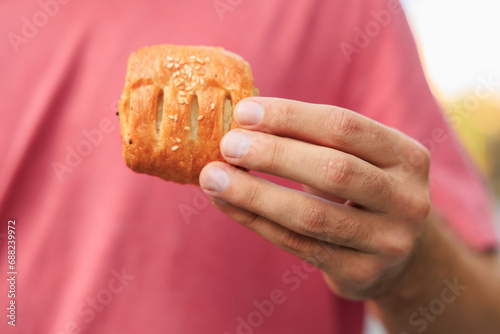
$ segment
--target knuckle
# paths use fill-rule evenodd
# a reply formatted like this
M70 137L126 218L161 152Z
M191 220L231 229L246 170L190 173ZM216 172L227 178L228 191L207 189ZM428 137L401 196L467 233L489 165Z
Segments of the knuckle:
M416 221L421 221L425 220L428 216L431 210L431 202L428 193L424 194L418 201L417 200L412 211L413 216Z
M415 176L428 178L428 176L430 169L431 159L430 152L421 144L413 140L411 140L408 146L407 155L406 159L408 163L412 166L412 170L415 172Z
M335 267L336 263L336 257L332 255L332 251L330 246L323 242L317 241L316 245L311 252L309 257L312 264L313 262L315 266L321 269L330 268Z
M255 230L256 225L259 225L260 223L263 219L262 217L256 214L252 214L249 218L242 222L242 224L251 230Z
M424 158L422 170L422 176L425 180L429 180L431 161L431 156L429 151L424 147L423 148L423 156Z
M428 191L420 190L415 187L407 186L405 193L398 192L398 200L399 204L397 207L400 216L406 219L411 222L420 222L426 219L430 212L432 206L429 193Z
M430 199L428 193L423 194L411 196L409 202L406 206L405 210L408 218L412 221L416 222L420 222L426 219L430 212L431 208L431 204Z
M328 124L331 131L331 140L337 145L341 146L346 145L351 143L360 129L351 112L344 109L337 108L333 108L330 112L328 119Z
M299 207L299 213L298 215L300 224L299 229L302 232L323 233L325 229L325 225L327 224L327 219L325 210L317 203L310 201Z
M362 188L366 189L367 193L374 194L377 198L377 200L380 205L376 210L382 210L388 206L391 201L393 197L393 191L394 191L392 178L388 174L377 172L372 173L367 173L365 181L363 183Z
M356 222L353 222L351 218L347 217L342 217L344 218L337 219L330 230L330 233L335 235L337 240L344 245L349 245L354 243L358 243L362 238L362 228L360 224Z
M325 184L328 188L341 188L343 189L348 187L352 183L353 179L353 173L347 160L343 158L336 158L332 156L327 160L326 172L324 176L324 180Z
M306 237L302 235L291 230L287 230L281 237L281 241L280 239L279 242L282 246L284 250L297 255L305 253L308 245Z
M430 167L431 161L431 156L429 151L425 146L421 145L419 145L421 149L421 153L423 157L423 166L424 166L426 171L428 171Z
M380 264L372 259L367 259L360 262L355 265L350 266L347 274L349 278L353 283L359 287L367 287L371 285L376 279L379 275L382 268Z
M391 240L386 240L384 247L384 252L387 257L394 260L405 258L410 254L414 246L414 239L409 236L408 233L405 236L400 233L397 235L392 237Z

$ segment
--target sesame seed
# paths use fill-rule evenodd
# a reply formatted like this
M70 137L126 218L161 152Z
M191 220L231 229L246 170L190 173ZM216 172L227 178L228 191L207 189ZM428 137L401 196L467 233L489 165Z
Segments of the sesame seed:
M198 120L202 120L203 119L203 115L199 115L201 116L198 116Z
M190 127L186 126L184 129L184 130L189 131L190 131Z
M201 66L200 65L196 65L195 68L195 70L200 70L201 68Z
M205 59L206 62L210 62L210 58L207 56Z
M177 121L178 120L178 116L177 113L174 117L174 121Z
M184 96L186 96L186 93L183 91L179 91L179 95Z
M187 98L184 98L184 104L186 104L186 105L190 103L188 101Z
M168 69L171 69L174 65L174 63L169 63L167 66Z
M167 56L167 60L171 62L172 60L173 62L173 58L169 56Z
M176 145L177 146L173 146L172 149L171 147L172 151L175 151L180 147Z
M191 60L195 60L197 58L193 55L191 55L190 58Z
M211 110L215 110L215 104L216 103L212 102L210 108L211 106Z
M175 65L175 68L179 68L180 66L177 62Z
M168 118L172 119L173 120L174 120L174 116L172 115L168 115Z
M179 62L180 59L179 58L175 58L175 61L178 62Z
M204 79L200 77L200 81L201 85L205 85L205 83Z
M196 61L201 64L204 64L204 62L201 58L197 58Z
M175 138L176 142L179 143L181 142L181 139L179 138Z

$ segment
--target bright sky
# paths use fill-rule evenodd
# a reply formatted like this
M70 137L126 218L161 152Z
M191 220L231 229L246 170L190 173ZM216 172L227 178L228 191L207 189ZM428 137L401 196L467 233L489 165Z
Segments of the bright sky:
M479 85L479 77L487 78L491 74L496 81L500 83L500 0L402 0L408 17L422 50L430 77L445 96L451 98L468 89L473 88ZM500 85L496 90L500 96Z

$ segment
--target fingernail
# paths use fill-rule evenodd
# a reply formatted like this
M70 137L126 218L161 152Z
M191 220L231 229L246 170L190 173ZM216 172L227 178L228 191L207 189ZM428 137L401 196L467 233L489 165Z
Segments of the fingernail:
M263 116L264 111L262 106L256 102L250 101L243 101L238 104L235 113L235 117L239 124L248 126L258 124L261 120Z
M210 191L221 192L227 189L229 185L229 181L228 177L227 172L217 167L210 167L205 173L202 186L205 189Z
M247 151L250 145L250 140L246 135L241 132L237 131L229 131L224 137L221 144L221 149L224 156L231 158L239 158L243 156Z

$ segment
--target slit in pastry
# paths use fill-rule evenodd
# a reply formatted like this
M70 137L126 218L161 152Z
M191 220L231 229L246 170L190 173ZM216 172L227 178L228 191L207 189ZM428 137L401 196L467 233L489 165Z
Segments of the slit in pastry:
M190 126L191 136L195 141L197 137L198 128L199 112L199 106L198 99L196 95L195 94L191 100L190 109Z
M231 128L231 123L233 111L232 101L230 97L226 97L223 104L223 119L222 117L223 123L223 135L227 133Z
M160 137L160 135L163 123L164 105L164 93L163 89L161 89L158 94L156 106L156 124L157 136Z

